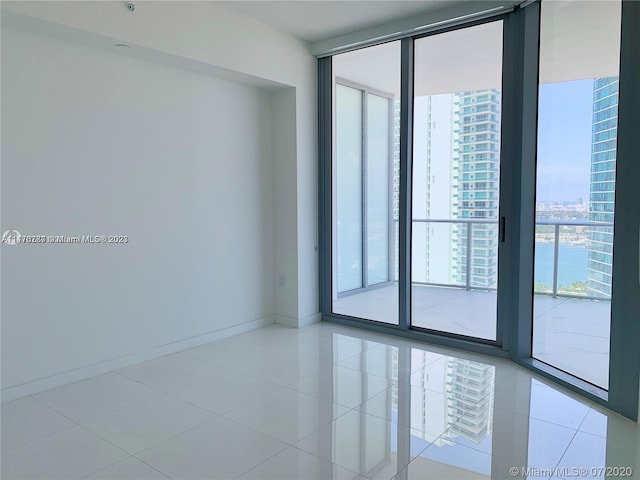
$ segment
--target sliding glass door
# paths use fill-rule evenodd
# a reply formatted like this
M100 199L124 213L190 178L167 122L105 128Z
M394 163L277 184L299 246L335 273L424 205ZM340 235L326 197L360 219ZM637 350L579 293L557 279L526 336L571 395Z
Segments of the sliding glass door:
M496 342L500 180L500 142L503 21L494 22L416 40L413 109L413 132L411 286L411 326ZM400 41L333 56L334 96L333 169L333 268L334 288L332 306L334 313L386 323L398 324L399 270L398 266L400 171L399 165Z
M411 278L411 324L416 327L496 341L500 191L500 159L503 21L496 21L416 40L414 46L413 140Z

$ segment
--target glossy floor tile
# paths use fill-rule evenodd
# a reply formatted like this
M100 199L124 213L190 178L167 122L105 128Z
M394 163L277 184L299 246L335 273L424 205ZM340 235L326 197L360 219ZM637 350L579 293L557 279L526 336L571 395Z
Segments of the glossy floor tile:
M133 380L114 373L110 373L44 392L35 396L36 399L70 419L79 422L85 421L100 416L149 398L155 394L153 388Z
M339 480L366 480L366 478L336 465L329 461L320 458L293 447L287 449L261 464L239 478L243 480L274 480L289 479L312 480L316 479Z
M131 454L139 452L190 429L214 419L215 415L205 410L181 400L169 397L159 393L156 397L103 416L85 423L86 428L123 450Z
M339 466L373 479L388 478L405 467L430 444L429 440L424 438L419 431L413 431L408 427L398 425L386 420L354 410L351 411L319 429L295 444L297 448L329 461Z
M2 405L2 479L237 479L475 479L544 478L548 479L601 478L640 478L640 426L557 386L508 361L323 323L300 329L271 326L14 401Z
M192 382L203 379L214 374L211 365L192 356L185 352L181 352L176 354L167 356L122 369L118 372L124 376L158 390L164 391L168 391L179 388Z
M133 457L128 458L99 471L85 478L95 480L165 480L169 478L165 475L137 459Z
M260 432L287 443L292 444L349 411L347 407L341 406L308 394L288 389L281 389L265 397L248 404L225 415L225 417L235 422L252 428Z
M2 452L2 479L18 478L25 479L52 479L81 478L126 458L128 454L81 427L77 426L54 434L10 450Z
M177 479L207 479L212 478L233 479L254 468L286 448L287 444L249 428L220 417L214 421L175 437L137 455L139 459L170 477Z
M284 387L277 384L244 374L223 369L219 369L213 376L201 381L194 382L170 392L171 395L216 414L224 414L271 394Z
M16 400L3 404L1 413L2 425L2 437L1 444L4 451L46 436L75 426L74 422L32 397Z

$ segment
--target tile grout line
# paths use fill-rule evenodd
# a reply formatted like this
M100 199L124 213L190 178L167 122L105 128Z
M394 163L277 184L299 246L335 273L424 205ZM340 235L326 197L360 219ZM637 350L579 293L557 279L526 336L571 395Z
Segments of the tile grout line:
M584 422L587 416L592 409L589 407L587 411L580 422L578 426L575 430L570 440L564 450L558 461L554 467L554 473L557 472L558 466L559 466L576 437L578 433L580 428Z
M68 430L76 427L81 425L74 420L36 398L34 394L11 401L19 401L25 399L31 398L32 399L44 407L61 416L73 424L62 429L54 432L48 433L41 437L25 442L14 447L9 448L6 453L16 449L25 447L31 444L48 438L54 435L59 434Z

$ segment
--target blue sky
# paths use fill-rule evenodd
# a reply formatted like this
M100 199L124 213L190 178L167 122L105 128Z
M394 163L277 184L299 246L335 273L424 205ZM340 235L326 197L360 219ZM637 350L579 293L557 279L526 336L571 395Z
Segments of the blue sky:
M581 196L584 202L589 199L589 184L590 174L593 80L581 80L541 85L539 90L537 177L537 201L574 201Z

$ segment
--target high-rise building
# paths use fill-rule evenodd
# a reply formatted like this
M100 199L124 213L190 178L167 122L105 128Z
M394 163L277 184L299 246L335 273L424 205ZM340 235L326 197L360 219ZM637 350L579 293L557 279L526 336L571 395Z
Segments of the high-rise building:
M617 139L618 83L618 77L595 78L593 86L592 135L589 214L589 221L613 223L614 217L616 149ZM611 290L613 243L613 226L590 227L588 247L588 271L587 294L595 297L610 298Z
M486 90L462 92L453 95L453 145L452 168L452 218L468 220L491 220L491 223L457 224L452 237L456 250L452 256L452 277L456 283L466 283L468 263L470 267L470 286L479 287L495 288L497 284L497 268L499 193L501 95L499 90ZM471 261L467 263L468 247L469 243L471 247ZM471 229L471 241L468 242L469 229Z
M452 94L444 94L417 97L414 102L414 130L413 145L412 206L412 281L417 282L447 284L451 283L451 260L452 256L451 239L451 224L431 222L434 220L451 219L451 203L452 135L451 131L452 119Z
M468 223L456 223L455 220L489 222L472 224L471 240L472 250L470 287L495 288L497 281L497 269L500 143L500 93L497 89L415 97L414 112L412 203L412 282L462 285L466 285ZM396 225L398 217L399 152L399 101L394 108L394 135L393 214ZM428 222L434 220L453 220L449 223Z
M392 203L393 245L394 259L393 280L397 281L399 278L399 188L400 166L400 98L395 98L393 102L393 152Z
M395 98L393 102L393 183L393 205L392 210L393 220L397 222L399 219L399 186L400 164L400 98Z

